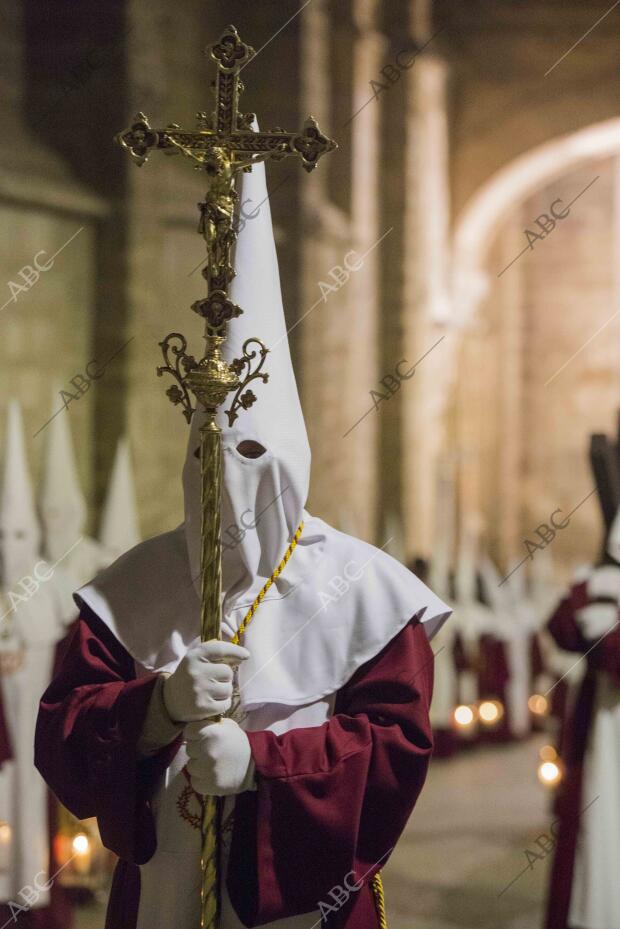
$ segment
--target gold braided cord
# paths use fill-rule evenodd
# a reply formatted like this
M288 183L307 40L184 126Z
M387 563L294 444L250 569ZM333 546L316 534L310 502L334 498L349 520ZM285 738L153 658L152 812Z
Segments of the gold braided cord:
M387 929L387 919L386 915L384 889L381 875L378 871L373 878L371 884L373 894L379 922L380 929Z
M266 582L255 599L240 625L238 630L231 640L232 643L238 645L246 629L268 591L275 581L281 574L293 553L301 536L304 527L304 523L302 520L293 538L282 559L270 577Z
M221 526L220 507L222 474L221 435L212 415L201 430L201 491L202 513L201 546L202 585L201 608L201 640L206 641L220 636L220 623L221 559L211 557L218 549ZM219 824L221 801L216 797L206 797L202 808L201 883L201 910L200 929L218 929L220 922L221 901L220 896L220 857Z
M297 545L305 524L302 520L295 534L282 559L255 599L231 641L234 644L238 645L245 631L270 587L283 571ZM217 802L218 798L206 796L202 796L191 791L197 797L202 809L202 827L204 832L214 836L219 811ZM208 850L203 853L202 863L203 869L209 871L210 885L215 886L216 874L211 862L216 863L216 847L211 840ZM189 795L187 787L183 792L177 804L180 816L194 828L200 828L199 822L188 811ZM183 772L191 790L191 779L185 766ZM204 895L202 904L206 903ZM211 911L217 915L216 910ZM210 908L214 905L209 903Z
M217 926L219 922L219 916L221 908L219 882L219 849L218 845L220 812L220 798L212 796L205 796L202 811L202 835L203 839L201 855L202 882L201 889L201 929L211 926Z
M273 584L282 573L293 553L303 532L304 523L302 520L282 559L270 577L263 586L247 612L237 631L230 641L234 644L239 644L241 639L267 593ZM379 923L379 929L388 929L385 905L384 889L381 874L377 872L371 882L371 886ZM205 819L214 819L217 814L214 803L210 810L203 808ZM203 867L209 867L209 860L207 855L206 861L203 857ZM204 801L215 798L204 797Z

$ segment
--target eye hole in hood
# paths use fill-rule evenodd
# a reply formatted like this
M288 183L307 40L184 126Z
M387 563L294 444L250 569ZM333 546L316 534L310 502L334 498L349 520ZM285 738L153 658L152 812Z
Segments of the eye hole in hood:
M237 452L247 459L257 459L267 452L266 451L265 447L253 440L242 440L237 446Z

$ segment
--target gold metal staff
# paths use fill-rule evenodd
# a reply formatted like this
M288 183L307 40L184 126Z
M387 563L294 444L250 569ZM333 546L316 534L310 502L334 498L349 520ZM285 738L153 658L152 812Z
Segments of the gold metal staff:
M199 403L207 413L201 431L202 517L201 550L202 595L201 600L201 632L203 641L221 637L221 431L216 422L216 412L231 391L235 392L226 414L232 426L240 408L247 409L257 398L247 386L253 380L267 380L269 375L262 370L268 350L256 337L244 342L242 357L228 364L220 354L230 320L242 314L242 309L229 300L228 289L234 275L230 253L236 238L234 218L238 195L234 186L238 173L259 162L298 154L306 171L314 169L320 157L337 145L321 133L315 120L310 116L301 133L290 133L280 129L255 132L251 130L254 114L239 113L239 95L244 88L238 74L255 53L253 49L241 41L234 26L225 29L218 42L205 50L217 66L214 112L197 114L197 129L184 130L174 123L162 130L153 129L144 113L139 113L130 127L116 137L138 165L145 164L152 149L160 149L169 154L182 153L207 175L209 183L204 201L199 204L200 218L198 230L206 241L207 261L202 273L207 283L207 296L191 305L193 310L205 320L206 351L200 362L186 352L187 342L180 333L171 333L160 343L165 362L157 374L170 373L177 382L166 391L173 404L181 404L188 423ZM201 929L218 929L220 911L218 798L205 797L202 834L203 838L202 855Z

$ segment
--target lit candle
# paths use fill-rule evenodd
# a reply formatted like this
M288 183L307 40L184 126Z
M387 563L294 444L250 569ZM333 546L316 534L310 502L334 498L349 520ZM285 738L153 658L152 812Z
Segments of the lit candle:
M533 714L540 716L544 716L548 714L549 708L549 703L545 696L537 694L533 694L528 701L528 707Z
M542 761L550 761L554 762L557 758L557 752L555 748L551 745L545 745L540 748L539 752L539 756Z
M6 872L9 870L11 853L12 831L10 824L3 820L0 824L0 872Z
M459 705L454 712L454 720L459 727L467 728L473 724L475 720L474 710L470 706L464 705Z
M538 778L543 785L552 787L557 785L562 780L562 772L560 766L554 761L547 760L542 762L538 769Z
M504 714L504 709L502 703L496 699L491 701L483 701L480 705L478 710L480 719L484 725L493 726L500 721Z
M80 833L74 836L72 843L73 863L76 873L81 875L85 875L89 873L91 868L92 851L90 838L84 833Z

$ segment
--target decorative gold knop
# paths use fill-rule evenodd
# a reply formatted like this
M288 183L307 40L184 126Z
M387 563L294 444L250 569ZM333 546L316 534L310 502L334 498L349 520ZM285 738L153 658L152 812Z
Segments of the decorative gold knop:
M224 336L208 336L207 341L207 352L204 358L194 367L189 370L185 378L185 383L208 413L214 415L220 405L225 401L227 394L238 386L239 378L221 355L221 347L224 340Z
M207 323L209 330L215 332L221 330L225 323L242 314L241 308L228 299L224 291L215 290L207 298L197 301L192 304L192 310L205 319Z

